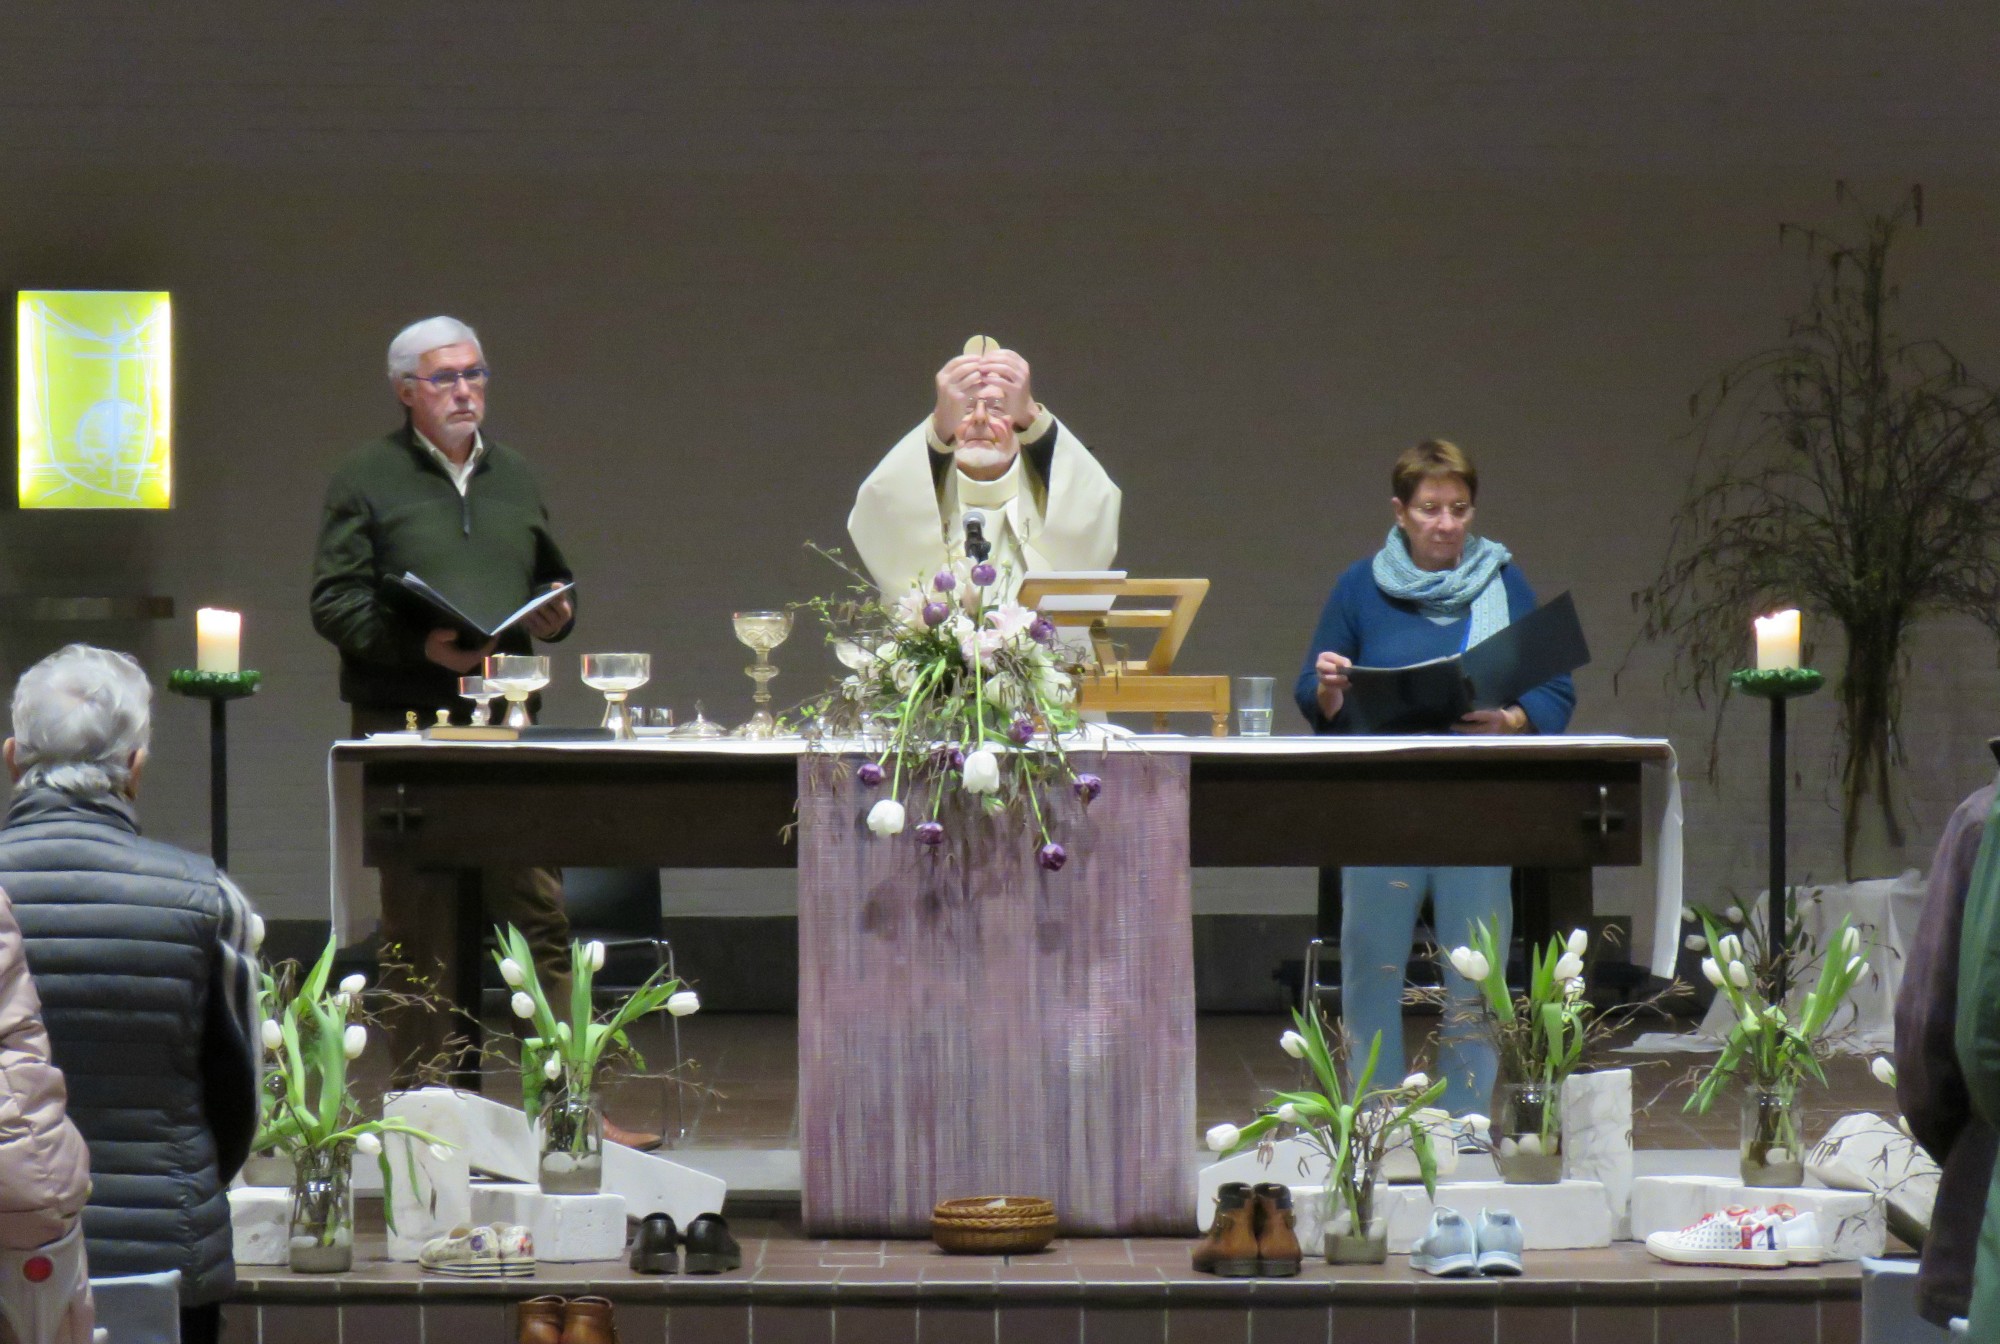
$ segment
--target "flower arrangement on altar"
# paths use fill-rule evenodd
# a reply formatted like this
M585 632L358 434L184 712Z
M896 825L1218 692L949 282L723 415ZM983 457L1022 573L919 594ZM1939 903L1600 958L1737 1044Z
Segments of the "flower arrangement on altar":
M1562 1165L1560 1098L1564 1081L1578 1069L1593 1033L1593 1008L1585 997L1584 962L1589 937L1582 929L1551 938L1545 949L1530 948L1526 992L1514 996L1506 983L1506 955L1489 923L1480 919L1472 924L1469 943L1452 949L1446 956L1454 971L1477 986L1481 996L1480 1022L1494 1043L1498 1055L1500 1104L1497 1130L1488 1124L1485 1137L1504 1180L1514 1183L1546 1183L1560 1180Z
M1752 932L1749 947L1737 932L1720 933L1712 916L1702 910L1703 941L1714 954L1703 959L1701 974L1727 998L1735 1017L1716 1061L1706 1070L1685 1109L1706 1114L1722 1088L1741 1072L1745 1088L1740 1166L1746 1185L1796 1186L1802 1182L1804 1153L1797 1103L1798 1089L1807 1080L1826 1082L1820 1060L1832 1052L1839 1011L1868 967L1860 931L1844 916L1819 956L1809 935L1795 924L1782 962L1803 972L1818 960L1817 981L1789 1014L1783 1003L1773 1001L1777 963Z
M1208 1131L1205 1141L1210 1150L1226 1155L1259 1145L1279 1126L1290 1125L1328 1160L1325 1190L1326 1254L1330 1262L1380 1262L1386 1258L1386 1228L1374 1202L1386 1155L1403 1145L1412 1148L1426 1192L1435 1198L1437 1167L1430 1140L1433 1127L1448 1117L1434 1106L1447 1084L1415 1072L1391 1087L1374 1085L1382 1037L1375 1033L1366 1060L1350 1087L1344 1085L1341 1066L1350 1061L1336 1058L1318 1012L1308 1016L1293 1010L1295 1029L1282 1034L1279 1044L1288 1056L1306 1062L1321 1090L1274 1092L1271 1111L1243 1127L1221 1123Z
M593 1010L594 977L605 965L607 950L601 941L570 943L571 982L567 1017L559 1017L542 987L527 940L515 926L496 929L495 962L511 993L510 1010L534 1032L521 1040L523 1110L540 1122L540 1181L545 1193L596 1193L601 1184L602 1116L596 1091L602 1069L615 1052L643 1066L643 1061L626 1031L638 1019L662 1009L676 1018L699 1011L699 996L659 968L601 1018Z
M805 710L822 730L876 744L857 772L863 784L883 790L865 817L870 832L884 840L910 832L917 843L936 849L945 843L944 803L954 792L970 797L988 814L1012 813L1031 819L1040 841L1036 860L1045 870L1060 870L1069 855L1048 831L1046 791L1066 786L1086 805L1102 791L1101 778L1074 770L1062 739L1077 728L1076 679L1084 665L1064 658L1053 623L1033 610L999 598L1001 571L989 562L943 569L887 603L871 595L813 603L849 676ZM909 800L921 793L927 801L913 819Z
M395 1133L428 1145L441 1157L450 1147L437 1137L396 1117L364 1119L349 1089L348 1065L362 1055L368 1043L367 1027L357 1020L365 979L357 973L329 988L336 945L330 937L325 950L289 996L284 991L289 974L265 975L258 1006L268 1014L260 1023L260 1036L279 1084L270 1087L252 1150L289 1155L294 1165L290 1253L294 1270L345 1270L351 1266L353 1229L351 1165L355 1153L377 1159L385 1189L385 1211L393 1208L394 1173L381 1136Z

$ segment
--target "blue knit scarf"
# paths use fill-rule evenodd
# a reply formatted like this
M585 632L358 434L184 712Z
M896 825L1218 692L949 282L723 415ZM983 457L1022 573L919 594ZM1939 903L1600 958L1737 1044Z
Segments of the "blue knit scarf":
M1470 608L1471 618L1465 647L1477 644L1509 624L1509 610L1504 584L1497 581L1501 569L1512 560L1506 547L1485 537L1470 536L1457 567L1439 572L1420 569L1411 557L1406 536L1400 527L1391 525L1385 544L1372 561L1372 575L1379 589L1388 597L1414 603L1425 616L1456 619Z

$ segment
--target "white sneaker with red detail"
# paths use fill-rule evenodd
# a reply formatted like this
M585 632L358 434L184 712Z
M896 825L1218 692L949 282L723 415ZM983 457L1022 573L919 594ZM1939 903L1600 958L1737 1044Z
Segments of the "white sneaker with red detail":
M1694 1224L1676 1232L1656 1232L1647 1237L1646 1249L1656 1257L1671 1263L1733 1267L1782 1268L1792 1264L1820 1264L1825 1257L1816 1215L1781 1204L1765 1208L1733 1207L1706 1215Z

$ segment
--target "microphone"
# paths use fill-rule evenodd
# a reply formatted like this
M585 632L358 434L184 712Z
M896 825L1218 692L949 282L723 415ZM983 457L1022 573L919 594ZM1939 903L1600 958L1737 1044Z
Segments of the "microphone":
M990 557L991 543L986 534L987 517L983 511L975 508L966 510L962 518L965 554L975 563L982 563Z

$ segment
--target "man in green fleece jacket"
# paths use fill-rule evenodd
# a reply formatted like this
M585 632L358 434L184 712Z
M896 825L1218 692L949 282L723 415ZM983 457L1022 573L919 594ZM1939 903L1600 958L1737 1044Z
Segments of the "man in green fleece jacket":
M383 580L408 571L420 576L481 623L496 623L545 588L572 580L572 573L550 531L548 515L524 458L481 434L489 372L476 331L457 319L436 316L409 326L390 344L387 373L406 414L404 427L354 453L337 469L328 492L317 553L311 603L314 627L341 652L341 697L351 706L353 735L401 729L410 710L428 725L441 707L465 721L457 678L477 671L487 653L531 653L533 639L561 640L575 623L570 597L556 599L484 647L460 648L452 628L432 628L384 597ZM533 948L541 984L556 1002L568 999L568 927L557 870L490 869L481 876L487 918L519 927ZM453 984L455 944L448 903L429 890L427 877L415 891L384 881L382 941L405 966L383 977L393 990ZM449 1047L449 1018L440 1012L396 1011L389 1023L397 1086L413 1085L421 1065L438 1059ZM657 1136L631 1134L606 1124L607 1136L644 1146L658 1143Z

